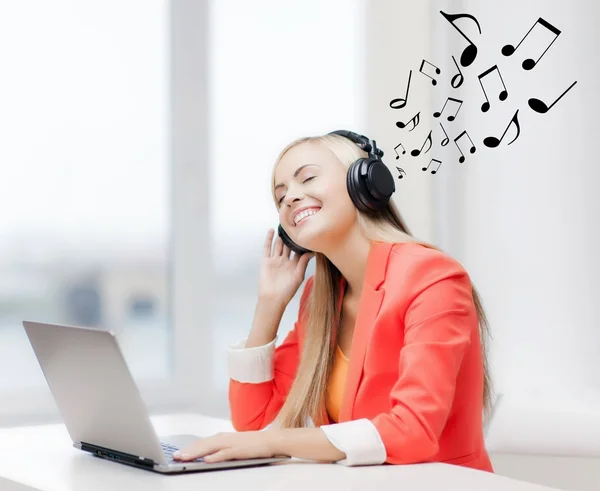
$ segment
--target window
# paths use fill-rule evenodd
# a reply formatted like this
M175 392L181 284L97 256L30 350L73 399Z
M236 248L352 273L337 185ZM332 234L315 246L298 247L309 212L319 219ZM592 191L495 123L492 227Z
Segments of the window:
M0 379L0 422L59 415L20 322L25 319L113 327L150 411L178 407L226 417L226 348L232 342L246 335L252 322L261 247L267 228L277 226L277 214L270 198L269 179L273 160L286 143L300 136L361 127L363 70L361 1L311 1L281 4L273 0L248 3L238 0L187 2L137 1L31 2L12 3L0 20L0 55L4 62L0 128L7 137L0 148L0 210L0 251L0 370L18 373L18 377ZM286 312L279 335L283 338L296 319L300 291Z
M168 151L168 4L161 0L72 2L68 0L32 1L7 3L0 16L0 57L3 61L0 121L0 130L4 136L0 153L0 372L14 375L0 378L0 397L12 402L26 387L47 393L46 383L21 325L25 319L110 328L117 332L134 376L139 380L165 380L170 374L170 320L168 313L170 254L170 167Z

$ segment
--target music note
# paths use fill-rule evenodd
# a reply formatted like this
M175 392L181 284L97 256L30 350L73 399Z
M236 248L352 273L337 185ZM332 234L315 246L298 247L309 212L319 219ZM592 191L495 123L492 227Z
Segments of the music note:
M420 118L420 111L410 120L406 124L400 121L399 120L396 124L397 127L401 128L401 129L406 127L406 125L412 123L413 125L411 129L408 130L410 131L414 130L417 125L419 124Z
M540 17L534 24L515 48L513 45L505 45L501 51L504 56L511 56L519 47L536 25L540 25L544 27L554 34L554 38L536 61L530 58L523 60L522 66L524 70L529 70L533 69L555 41L561 33L561 31Z
M461 157L459 157L459 162L462 163L466 160L464 154L460 148L458 141L461 137L466 136L469 140L471 143L470 153L472 154L476 152L476 148L472 140L468 134L466 130L459 135L459 136L454 139L454 141L458 149L461 154Z
M476 18L469 14L448 14L442 11L440 11L443 17L467 40L469 44L463 51L460 58L460 62L463 67L468 67L473 63L477 55L477 48L473 42L467 37L461 29L456 26L455 21L462 18L468 18L474 21L476 24L480 34L481 34L481 28Z
M408 98L409 91L411 79L412 71L411 69L409 73L408 81L405 98L401 98L393 99L390 103L390 107L394 109L401 109L406 106ZM394 106L395 103L400 103L396 106Z
M502 135L503 136L499 139L493 136L486 137L483 142L485 146L490 148L494 148L498 146L504 137L509 128L511 124L515 124L517 131L515 138L507 145L512 144L516 140L520 134L520 125L518 119L518 114L519 110L517 109L513 117Z
M396 159L399 159L400 157L396 149L400 146L403 150L402 154L405 154L406 152L406 151L401 143L400 143L394 147L394 151L396 152Z
M577 82L576 80L572 85L561 94L549 107L542 101L536 98L531 98L528 100L528 104L532 110L539 113L544 114L550 110Z
M490 108L490 103L484 87L482 81L482 79L491 73L495 70L499 77L504 88L499 94L499 100L503 101L507 99L508 95L507 89L497 65L495 65L490 68L478 76L479 82L483 91L486 101L482 104L481 108L482 112L487 112Z
M452 56L452 60L453 60L458 70L458 74L456 74L452 77L451 82L451 86L456 89L460 87L463 83L464 82L464 78L459 66L454 57L455 56ZM456 81L457 77L459 81L457 83Z
M436 118L440 117L446 107L447 103L451 101L455 103L458 103L459 105L455 114L447 117L447 120L451 122L455 119L463 103L463 101L454 98L448 97L441 111L432 113L434 114L432 115Z
M423 153L427 153L431 148L432 144L432 131L431 129L424 143L421 148L422 149L415 149L411 151L411 156L416 157L420 155L427 142L429 142L429 146L427 150Z
M406 172L402 169L398 167L395 168L399 171L399 174L398 178L401 179L403 178L403 174L406 175Z
M439 164L435 169L431 170L431 174L436 174L438 170L442 163L440 160L435 159L431 159L431 160L427 167L423 167L422 170L424 171L428 170L431 165L432 162L435 162Z
M431 76L422 71L424 67L425 62L435 68L435 73L439 75L442 71L437 67L424 59L423 58L419 71L429 78L433 79L432 80L432 85L436 86L437 82L432 76Z
M443 139L441 143L441 146L445 146L449 143L449 139L447 134L443 126L440 121L440 123L439 123L446 137L446 138Z

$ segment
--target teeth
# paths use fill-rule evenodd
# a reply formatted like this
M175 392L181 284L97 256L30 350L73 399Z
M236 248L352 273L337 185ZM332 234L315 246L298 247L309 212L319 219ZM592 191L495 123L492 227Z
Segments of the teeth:
M303 219L309 216L311 216L315 214L320 210L317 209L311 209L303 211L296 215L295 219L295 223L296 225Z

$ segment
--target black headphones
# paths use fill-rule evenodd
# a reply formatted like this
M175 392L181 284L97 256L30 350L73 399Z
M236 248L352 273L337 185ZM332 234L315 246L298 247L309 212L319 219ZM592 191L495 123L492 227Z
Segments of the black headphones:
M382 210L387 206L391 196L395 191L395 184L392 173L382 161L384 152L376 146L376 142L362 135L346 130L338 130L328 133L342 136L357 144L360 148L369 154L367 158L360 158L353 163L348 170L347 177L347 187L350 197L356 208L362 212L372 214ZM279 223L278 233L285 245L298 254L306 253L310 251L294 243Z

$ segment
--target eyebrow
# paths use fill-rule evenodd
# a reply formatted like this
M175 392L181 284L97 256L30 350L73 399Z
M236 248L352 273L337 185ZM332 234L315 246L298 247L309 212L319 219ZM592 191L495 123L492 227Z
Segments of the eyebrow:
M308 166L314 165L318 165L316 164L305 164L301 166L294 172L293 177L294 179L300 173L302 169ZM274 190L276 190L280 188L286 186L282 183L280 183L275 186Z

